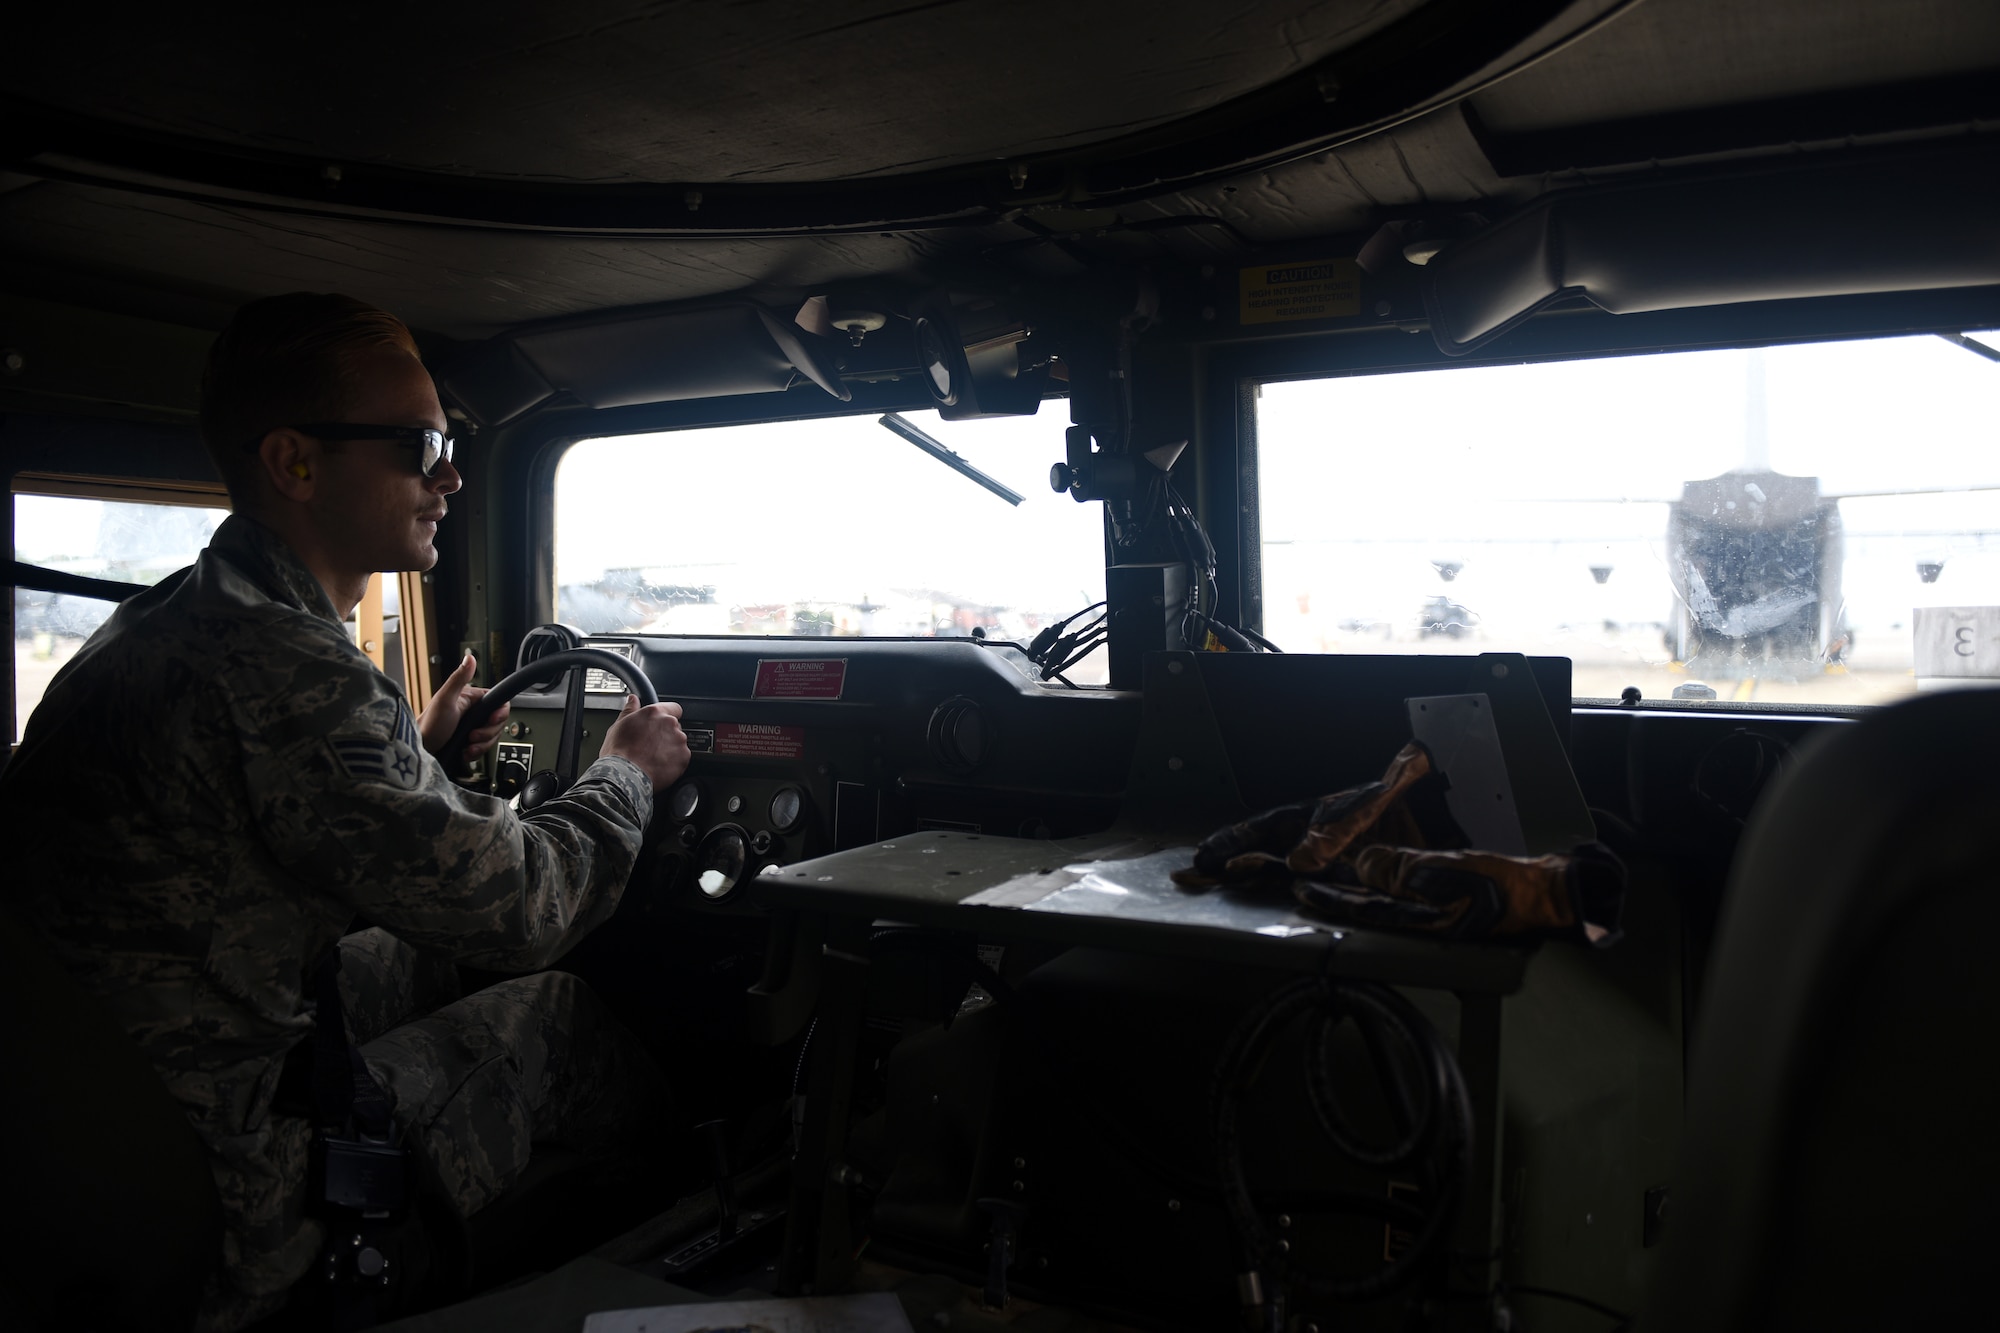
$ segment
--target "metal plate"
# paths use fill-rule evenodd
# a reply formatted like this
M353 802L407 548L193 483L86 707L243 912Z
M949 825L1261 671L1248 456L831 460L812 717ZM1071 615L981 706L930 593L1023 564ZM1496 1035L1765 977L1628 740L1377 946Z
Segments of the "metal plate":
M1482 693L1411 698L1406 701L1412 735L1426 746L1438 768L1448 778L1447 806L1476 849L1521 856L1527 851L1518 810L1489 697Z

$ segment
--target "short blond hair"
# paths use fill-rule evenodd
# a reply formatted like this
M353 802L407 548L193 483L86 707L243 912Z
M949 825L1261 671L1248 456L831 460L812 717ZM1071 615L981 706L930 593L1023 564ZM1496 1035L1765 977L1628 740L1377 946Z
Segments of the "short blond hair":
M339 418L345 408L357 365L371 353L395 350L421 360L419 349L408 328L394 315L344 294L299 292L257 300L241 307L211 347L201 387L200 422L204 442L236 506L242 508L257 496L255 455L249 448L273 428Z

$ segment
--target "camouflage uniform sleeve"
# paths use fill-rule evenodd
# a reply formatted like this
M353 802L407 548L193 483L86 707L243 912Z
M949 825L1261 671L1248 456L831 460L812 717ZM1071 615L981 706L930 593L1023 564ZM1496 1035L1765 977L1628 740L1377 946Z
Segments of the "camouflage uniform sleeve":
M424 749L408 706L393 685L347 643L339 626L291 627L303 641L226 674L241 729L253 815L266 846L289 872L340 899L411 944L442 949L462 961L499 970L538 970L573 945L614 911L635 862L653 799L650 782L635 764L621 758L599 759L563 796L520 818L502 801L460 789Z

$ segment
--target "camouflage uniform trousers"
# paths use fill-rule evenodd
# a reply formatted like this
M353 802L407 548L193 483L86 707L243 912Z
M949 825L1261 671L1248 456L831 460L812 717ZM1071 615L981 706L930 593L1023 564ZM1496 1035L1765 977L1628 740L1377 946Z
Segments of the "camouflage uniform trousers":
M411 947L379 927L348 935L340 941L340 988L349 1034L391 1105L393 1117L408 1146L421 1153L463 1218L490 1204L520 1178L535 1143L553 1143L594 1157L643 1147L659 1138L671 1106L665 1077L653 1059L578 977L554 970L513 978L463 997L455 964L440 954Z

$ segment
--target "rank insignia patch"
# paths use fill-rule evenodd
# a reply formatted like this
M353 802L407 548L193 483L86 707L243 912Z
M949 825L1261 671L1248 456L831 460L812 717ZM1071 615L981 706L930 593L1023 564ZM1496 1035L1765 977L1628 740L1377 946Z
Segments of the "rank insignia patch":
M396 739L413 751L420 751L422 742L417 728L407 708L399 702L397 708Z
M399 739L389 740L368 737L334 738L330 743L337 759L346 773L352 778L381 783L404 790L414 790L421 782L421 757L412 747Z

